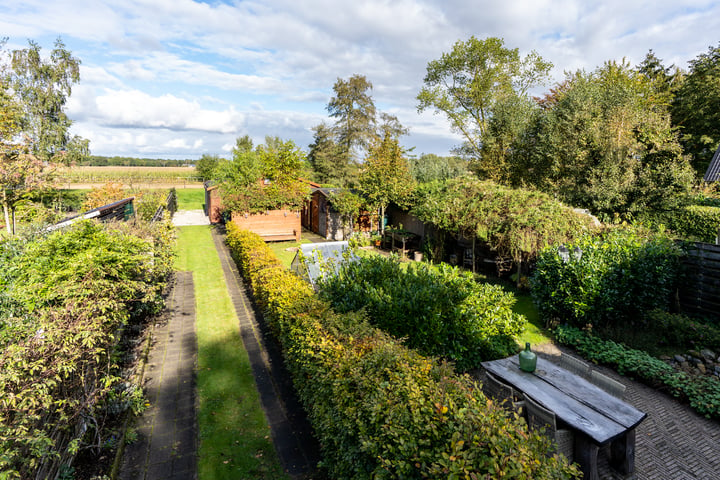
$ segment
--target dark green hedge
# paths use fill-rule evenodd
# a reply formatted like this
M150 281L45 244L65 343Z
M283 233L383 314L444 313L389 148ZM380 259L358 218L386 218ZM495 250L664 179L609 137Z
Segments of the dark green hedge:
M720 229L720 207L714 206L691 205L682 208L672 214L668 220L668 227L681 237L686 239L710 243L714 243L716 237Z
M524 317L513 312L514 297L497 285L477 283L471 273L445 264L433 265L414 262L403 267L397 257L372 256L346 263L335 276L331 276L321 283L321 294L339 313L366 309L373 324L396 337L406 338L406 344L424 354L440 356L452 360L460 371L478 368L481 361L505 357L517 352L517 344L514 339L524 328L526 321Z
M456 478L557 479L575 477L579 473L561 458L545 456L549 445L540 436L529 433L523 421L505 416L505 412L490 402L467 376L458 376L450 366L420 355L369 324L361 313L336 314L326 303L315 296L308 284L284 268L258 236L229 224L227 241L243 274L250 284L256 300L281 342L286 361L299 395L322 447L323 463L332 479Z
M645 237L632 230L615 228L602 235L588 236L566 247L571 251L578 247L582 253L580 260L572 257L565 263L559 255L557 246L547 248L540 254L531 281L532 296L543 318L579 326L591 324L598 326L613 325L641 318L654 309L668 310L678 281L681 251L668 237L660 235Z

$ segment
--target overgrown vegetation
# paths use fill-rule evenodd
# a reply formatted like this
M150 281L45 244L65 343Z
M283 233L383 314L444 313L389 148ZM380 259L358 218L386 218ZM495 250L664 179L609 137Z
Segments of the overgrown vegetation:
M0 301L0 386L0 475L4 478L51 478L78 453L88 451L98 453L113 447L117 432L112 429L114 418L126 411L139 412L143 407L142 389L121 376L127 347L122 340L128 336L137 335L147 317L158 312L163 306L162 287L172 268L172 238L169 224L157 224L153 227L140 224L101 225L86 221L66 230L28 241L9 241L2 244L2 293Z
M526 320L513 312L514 297L504 292L501 286L476 282L471 273L446 264L435 266L425 263L412 262L404 269L397 257L372 256L345 263L337 274L325 278L321 283L322 297L339 313L366 310L371 323L386 332L399 338L406 338L406 345L427 356L441 356L454 362L461 371L478 368L481 361L505 357L517 352L516 337L523 331Z
M525 424L516 417L507 417L503 410L486 399L479 389L466 376L457 376L451 367L415 353L381 331L370 326L361 313L337 314L315 295L309 285L281 266L260 237L229 224L227 241L241 270L249 282L256 300L282 344L288 367L322 448L324 465L332 478L492 478L553 479L577 477L580 473L557 456L547 457L548 442L537 434L529 433Z
M446 232L473 237L486 244L500 257L508 257L518 263L532 259L547 246L571 241L592 228L591 217L577 213L543 193L521 189L510 189L491 182L484 182L467 177L444 182L436 182L420 186L410 211L423 221L429 223Z

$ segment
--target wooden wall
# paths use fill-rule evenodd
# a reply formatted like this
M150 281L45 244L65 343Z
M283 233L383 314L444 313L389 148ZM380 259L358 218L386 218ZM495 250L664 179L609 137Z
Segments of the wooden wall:
M232 221L241 228L249 230L254 232L261 236L266 241L294 240L299 242L302 232L300 211L280 210L272 210L265 213L251 214L247 214L232 212Z
M696 243L690 250L684 262L686 274L680 290L680 303L682 311L686 313L715 320L720 320L720 245L715 245L703 243Z

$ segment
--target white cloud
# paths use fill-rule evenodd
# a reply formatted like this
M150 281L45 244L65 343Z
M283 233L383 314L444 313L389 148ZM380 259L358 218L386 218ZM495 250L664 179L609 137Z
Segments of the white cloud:
M714 33L720 29L720 3L707 0L668 1L584 0L518 0L513 2L450 0L305 0L248 0L240 2L204 2L189 0L142 0L82 2L78 0L25 0L21 2L1 1L0 30L10 37L10 44L24 46L25 38L34 38L48 51L58 34L82 61L81 84L74 87L67 111L77 121L73 131L86 132L93 151L153 152L218 153L230 151L236 137L248 133L257 143L267 134L294 140L303 148L313 139L309 128L328 118L325 110L335 79L363 73L374 85L373 96L380 109L396 112L401 122L412 129L408 141L416 141L428 153L434 141L440 154L459 141L443 117L416 113L416 99L428 62L451 50L456 41L497 35L524 54L533 49L555 64L554 78L561 81L564 70L593 69L607 60L626 58L635 66L650 48L667 63L685 67L688 61L718 41Z

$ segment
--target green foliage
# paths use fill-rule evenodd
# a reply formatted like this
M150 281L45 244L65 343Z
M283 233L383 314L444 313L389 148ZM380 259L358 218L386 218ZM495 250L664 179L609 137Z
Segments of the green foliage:
M661 310L654 310L647 315L646 322L654 337L658 337L663 345L685 350L693 349L698 351L705 348L717 351L720 350L720 327L704 323L681 314L668 313Z
M653 357L642 351L630 349L614 342L605 340L573 327L561 326L555 332L557 341L575 348L585 357L597 363L609 365L622 374L634 377L654 387L664 387L674 396L689 402L692 408L699 413L708 417L720 418L720 382L717 378L705 376L696 377L680 371L676 371L673 367L658 359Z
M309 145L308 162L313 171L315 181L324 184L328 184L339 187L346 187L350 185L355 174L355 164L351 162L349 156L345 154L341 146L335 140L335 133L332 128L323 123L313 127L314 135L314 139L313 143Z
M466 42L457 41L450 53L443 53L440 59L431 61L428 65L423 87L418 96L418 110L422 111L431 108L446 115L454 131L460 133L466 141L461 150L471 157L483 160L482 146L487 140L494 141L493 151L504 158L505 150L499 143L508 129L496 123L494 132L490 132L488 128L491 119L501 110L510 113L507 108L514 99L527 99L528 90L544 82L552 66L533 51L522 59L517 49L505 48L503 39L492 37L482 40L471 37Z
M501 408L486 400L478 387L465 376L457 376L451 367L421 356L379 330L371 327L360 313L337 314L315 296L307 283L280 266L260 237L229 224L227 241L243 273L250 283L257 303L262 308L281 342L288 367L322 448L323 464L331 478L343 479L398 478L492 478L545 479L577 478L579 472L556 456L546 457L548 442L539 435L528 432L525 423L516 417L507 417Z
M371 144L360 174L359 187L367 204L374 209L380 209L380 217L384 217L384 210L391 201L401 205L406 202L413 189L413 183L409 173L407 161L398 139L387 132L383 137L376 138Z
M363 75L354 74L347 80L338 78L333 87L335 96L331 98L327 106L328 114L336 119L334 132L337 143L341 148L343 158L342 163L353 161L353 148L358 147L363 148L367 146L374 133L376 110L371 96L368 92L373 88L372 83Z
M537 113L532 123L513 145L512 164L512 185L530 185L558 197L568 204L588 209L597 215L612 217L615 212L627 217L651 211L668 211L682 205L689 193L694 177L688 161L683 155L676 133L671 124L666 100L656 94L654 82L625 63L608 62L592 72L568 74L566 80L542 100L543 110Z
M659 234L645 238L632 229L614 228L602 235L586 236L566 246L572 252L578 247L583 254L579 260L572 256L568 262L564 262L558 253L557 245L548 247L539 255L531 281L532 295L542 316L550 321L566 322L576 326L594 325L603 326L621 324L642 319L645 314L654 309L668 310L679 276L681 250L667 237Z
M410 173L416 183L427 183L435 181L445 181L454 178L463 176L468 173L468 162L462 158L454 156L448 157L443 157L432 154L422 154L420 157L412 156L408 158L408 164Z
M3 400L0 404L0 474L16 475L22 478L51 478L61 463L70 458L81 448L104 448L107 432L103 429L113 416L140 408L139 390L120 377L119 355L123 337L131 331L127 322L136 324L162 307L161 287L172 267L171 237L168 225L110 227L84 221L68 230L53 233L30 242L21 249L14 243L2 244L3 257L9 262L3 268L4 301L0 301L0 388Z
M283 141L278 138L266 137L266 145L259 145L255 150L251 150L253 143L247 144L248 139L239 138L233 152L233 161L221 162L216 171L215 178L221 185L223 204L230 211L251 213L284 208L299 209L310 192L307 185L299 180L300 173L304 160L304 155L292 141Z
M709 243L714 243L720 231L720 206L689 205L672 212L667 218L668 222L667 227L674 231L676 234L685 239Z
M514 338L522 332L525 322L523 317L512 312L514 297L499 286L476 282L470 273L446 264L435 266L425 263L412 262L405 270L397 258L388 259L382 256L373 256L346 263L337 275L326 278L321 284L322 297L331 304L336 311L343 313L365 309L373 325L399 338L406 338L407 345L425 355L442 356L453 361L461 371L478 368L481 361L500 358L516 353L517 345Z
M720 136L717 126L720 121L720 45L708 47L707 53L700 54L694 59L689 62L690 68L677 90L672 106L673 123L680 128L681 136L681 142L686 153L692 155L692 163L698 177L704 174L720 141Z
M529 190L506 188L491 182L481 182L467 177L442 183L424 184L417 190L411 211L424 222L431 223L445 231L462 234L469 237L474 236L484 242L501 257L509 257L516 261L532 260L541 250L549 245L570 241L591 228L590 219L573 211L545 194Z
M200 159L196 162L195 167L197 176L201 177L203 181L212 179L215 175L215 171L220 163L220 158L216 155L203 154Z
M55 42L55 47L47 59L43 58L38 44L29 39L29 48L12 51L10 78L12 87L23 109L22 130L32 141L32 153L43 161L70 161L87 155L87 141L77 137L69 138L68 131L72 122L64 112L66 102L71 93L72 85L80 81L79 72L80 60L72 56L59 37Z

